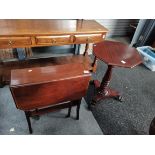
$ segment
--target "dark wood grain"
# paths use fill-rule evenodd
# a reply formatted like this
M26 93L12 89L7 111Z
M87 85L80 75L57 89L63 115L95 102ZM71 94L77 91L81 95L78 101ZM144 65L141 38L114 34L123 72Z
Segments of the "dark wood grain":
M99 42L101 43L94 44L93 48L93 52L95 56L99 59L103 61L108 65L118 66L119 67L132 68L141 63L142 63L142 61L141 57L138 52L135 48L132 48L127 45L124 44L120 42L109 41L105 41L103 42ZM124 62L126 63L123 63Z
M30 68L20 69L12 70L11 73L11 86L17 86L22 85L20 86L26 85L30 85L43 83L47 83L51 81L59 81L65 79L66 79L69 77L77 77L82 75L80 74L84 74L84 66L80 64L73 63L73 64L58 65L52 66L40 67Z
M76 63L83 64L85 70L89 70L91 71L93 69L91 65L92 63L91 59L87 56L83 57L83 55L75 55L71 56L65 56L57 57L45 58L31 59L20 61L15 61L1 62L0 65L0 79L1 83L5 82L5 84L9 84L10 83L11 75L11 70L27 68L38 67L52 66L57 65L69 64Z
M25 69L13 70L11 73L11 82L10 86L12 94L14 98L17 108L21 109L22 110L31 110L37 108L45 107L54 104L67 101L76 100L84 96L86 92L90 78L90 73L84 73L84 66L81 64L64 64L66 65L62 65L45 67L29 69ZM30 73L29 70L33 70Z
M95 64L96 60L99 59L107 64L108 66L107 70L103 78L101 83L97 80L94 81L94 82L96 89L96 94L93 99L93 103L96 103L102 99L113 97L119 100L119 101L123 101L123 99L119 92L109 88L109 84L111 79L112 74L112 70L115 66L118 67L132 68L142 63L142 59L137 50L134 48L129 47L129 46L119 42L109 41L105 41L100 43L94 44L93 48L93 52L95 56L95 59L93 64Z
M23 48L28 47L28 48L32 47L53 46L57 46L71 44L87 44L85 52L84 56L85 55L87 55L88 48L89 43L94 43L102 41L105 39L106 34L108 31L106 28L95 21L91 20L55 20L47 19L43 20L33 19L18 19L10 20L6 19L8 20L0 20L0 48L4 49L7 48ZM14 65L11 64L15 64L15 66L20 66L21 62L12 62L6 63L0 62L0 86L3 86L6 82L7 84L6 76L9 80L10 79L9 75L11 69L14 69ZM28 65L28 63L24 62L25 63L27 67L31 67L31 64ZM95 70L95 66L91 67L93 71ZM82 63L85 63L85 59L84 62ZM7 66L10 65L9 67Z
M67 117L69 117L71 112L71 106L77 106L76 114L77 113L76 119L79 120L79 115L81 100L86 94L91 75L88 70L86 71L83 64L75 63L68 64L55 66L40 67L25 69L19 69L11 71L11 80L10 89L17 108L21 110L25 111L25 114L29 129L29 132L32 133L33 131L31 126L31 122L30 117L34 116L38 116L47 112L58 110L58 109L69 108Z

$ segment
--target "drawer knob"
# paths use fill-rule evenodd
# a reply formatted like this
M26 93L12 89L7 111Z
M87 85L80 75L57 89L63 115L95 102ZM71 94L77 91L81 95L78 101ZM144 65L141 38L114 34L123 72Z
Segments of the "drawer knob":
M56 43L56 40L54 39L52 39L52 43Z
M86 41L88 42L91 42L93 40L89 37L88 36Z
M9 39L8 45L12 45L12 41L10 40Z

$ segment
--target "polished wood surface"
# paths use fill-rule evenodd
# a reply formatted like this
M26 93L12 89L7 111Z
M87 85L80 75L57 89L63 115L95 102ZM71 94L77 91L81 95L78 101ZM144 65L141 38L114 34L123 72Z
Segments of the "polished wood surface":
M31 38L29 37L0 37L0 47L3 46L1 47L6 47L11 48L13 46L14 47L18 47L22 45L23 46L31 46L32 45Z
M95 56L99 59L103 61L108 65L118 66L119 67L132 68L141 63L142 63L142 61L141 57L136 49L124 44L120 42L109 41L105 41L93 45L93 52Z
M18 108L22 110L30 110L44 107L63 102L68 101L76 100L81 98L81 97L85 96L91 74L87 71L84 70L84 66L81 64L66 64L64 65L53 66L45 67L28 69L14 70L11 73L11 83L10 85L11 91L17 107Z
M3 20L1 18L0 23L0 27L1 31L0 32L0 36L8 36L33 35L40 34L38 35L63 34L82 33L94 33L99 32L97 33L107 32L107 29L102 26L96 22L92 20L62 20L40 19L10 19L12 20L7 19ZM81 22L81 25L78 24L78 22Z
M36 44L39 45L47 45L56 44L54 45L59 44L69 44L71 41L70 35L59 35L55 36L40 36L36 37Z
M94 80L94 84L96 89L96 94L93 98L93 102L91 103L95 104L101 100L103 99L110 98L114 97L115 98L119 100L119 101L123 101L123 98L122 98L120 93L117 91L113 89L109 88L110 81L112 77L112 72L113 66L110 65L109 64L106 72L103 78L102 77L102 81L100 84L100 81L96 80Z
M124 44L119 42L109 41L103 41L105 42L98 43L93 45L93 50L95 57L94 64L98 58L99 59L107 64L108 66L107 70L103 78L101 83L97 80L94 81L94 82L96 89L96 94L93 99L93 103L95 104L96 103L102 99L113 97L119 100L119 101L123 101L123 99L119 92L108 87L111 79L112 74L112 70L115 66L118 67L132 68L142 63L142 59L141 57L135 48L132 48L127 45Z
M39 67L51 66L58 65L69 64L76 63L83 64L85 70L89 70L91 71L93 69L91 65L92 63L92 62L89 56L77 55L73 55L71 56L67 56L55 57L45 58L31 59L20 61L16 61L0 62L0 77L2 77L2 79L0 79L0 82L5 84L9 84L10 83L11 75L11 70L26 68Z
M86 49L83 55L87 55L88 50L89 46L89 43L94 43L102 41L105 39L106 34L108 31L106 28L95 21L91 20L48 20L28 19L10 20L6 19L8 20L0 20L0 47L1 49L10 48L40 47L45 46L55 46L71 44L87 44ZM3 87L5 83L7 83L9 78L11 77L8 77L10 74L10 70L15 68L14 65L16 66L20 66L21 62L19 62L19 61L6 63L0 60L0 87ZM91 64L88 65L92 68L91 70L95 71L96 66L91 66ZM23 62L28 65L25 66L30 68L32 64ZM84 62L85 64L85 59ZM7 80L6 79L7 76Z
M58 81L70 78L70 77L74 77L76 78L80 76L81 76L81 74L87 75L88 74L84 74L84 67L82 64L78 64L74 63L72 64L58 65L52 66L40 67L30 68L20 69L12 70L11 73L11 86L17 86L21 85L21 86L25 85L29 85L41 83L45 83L53 81ZM85 71L89 72L88 70Z
M29 129L29 132L32 133L33 131L31 126L31 122L30 117L39 115L43 114L47 112L54 111L59 109L68 108L68 113L66 117L70 117L71 110L72 106L77 106L76 113L77 113L76 117L77 121L79 119L79 115L81 100L86 94L91 75L89 71L84 69L84 65L79 63L72 63L68 64L55 66L39 67L24 69L12 70L11 75L11 80L10 89L17 108L21 110L25 111L25 114Z
M90 43L98 42L102 41L105 37L105 36L108 31L107 29L95 21L91 20L53 20L41 19L43 20L37 19L19 19L17 20L0 20L0 48L7 48L28 47L44 46L57 45L71 44Z

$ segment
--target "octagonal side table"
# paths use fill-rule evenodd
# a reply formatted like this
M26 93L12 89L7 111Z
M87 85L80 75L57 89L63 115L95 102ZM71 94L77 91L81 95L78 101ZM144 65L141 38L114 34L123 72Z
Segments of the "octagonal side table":
M142 63L142 61L141 57L136 49L128 46L128 45L119 42L109 41L102 41L104 42L97 43L93 45L93 54L95 55L94 64L96 63L97 59L99 59L104 62L108 65L108 68L103 78L101 84L98 80L94 80L95 87L97 92L95 96L93 97L93 101L92 103L94 104L102 99L113 97L119 100L119 101L123 101L121 96L119 92L108 87L111 79L112 73L112 69L115 67L119 67L132 68Z

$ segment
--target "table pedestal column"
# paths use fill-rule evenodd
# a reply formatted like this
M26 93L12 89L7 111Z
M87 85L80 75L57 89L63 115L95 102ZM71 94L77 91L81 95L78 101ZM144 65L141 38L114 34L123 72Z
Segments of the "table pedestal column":
M111 79L112 71L113 66L112 65L108 65L108 68L106 72L104 77L103 78L101 84L98 80L94 80L94 83L96 90L97 93L96 94L93 98L93 102L92 103L94 104L99 101L103 99L113 97L121 101L122 101L122 96L121 98L120 93L114 90L109 88L109 84Z

